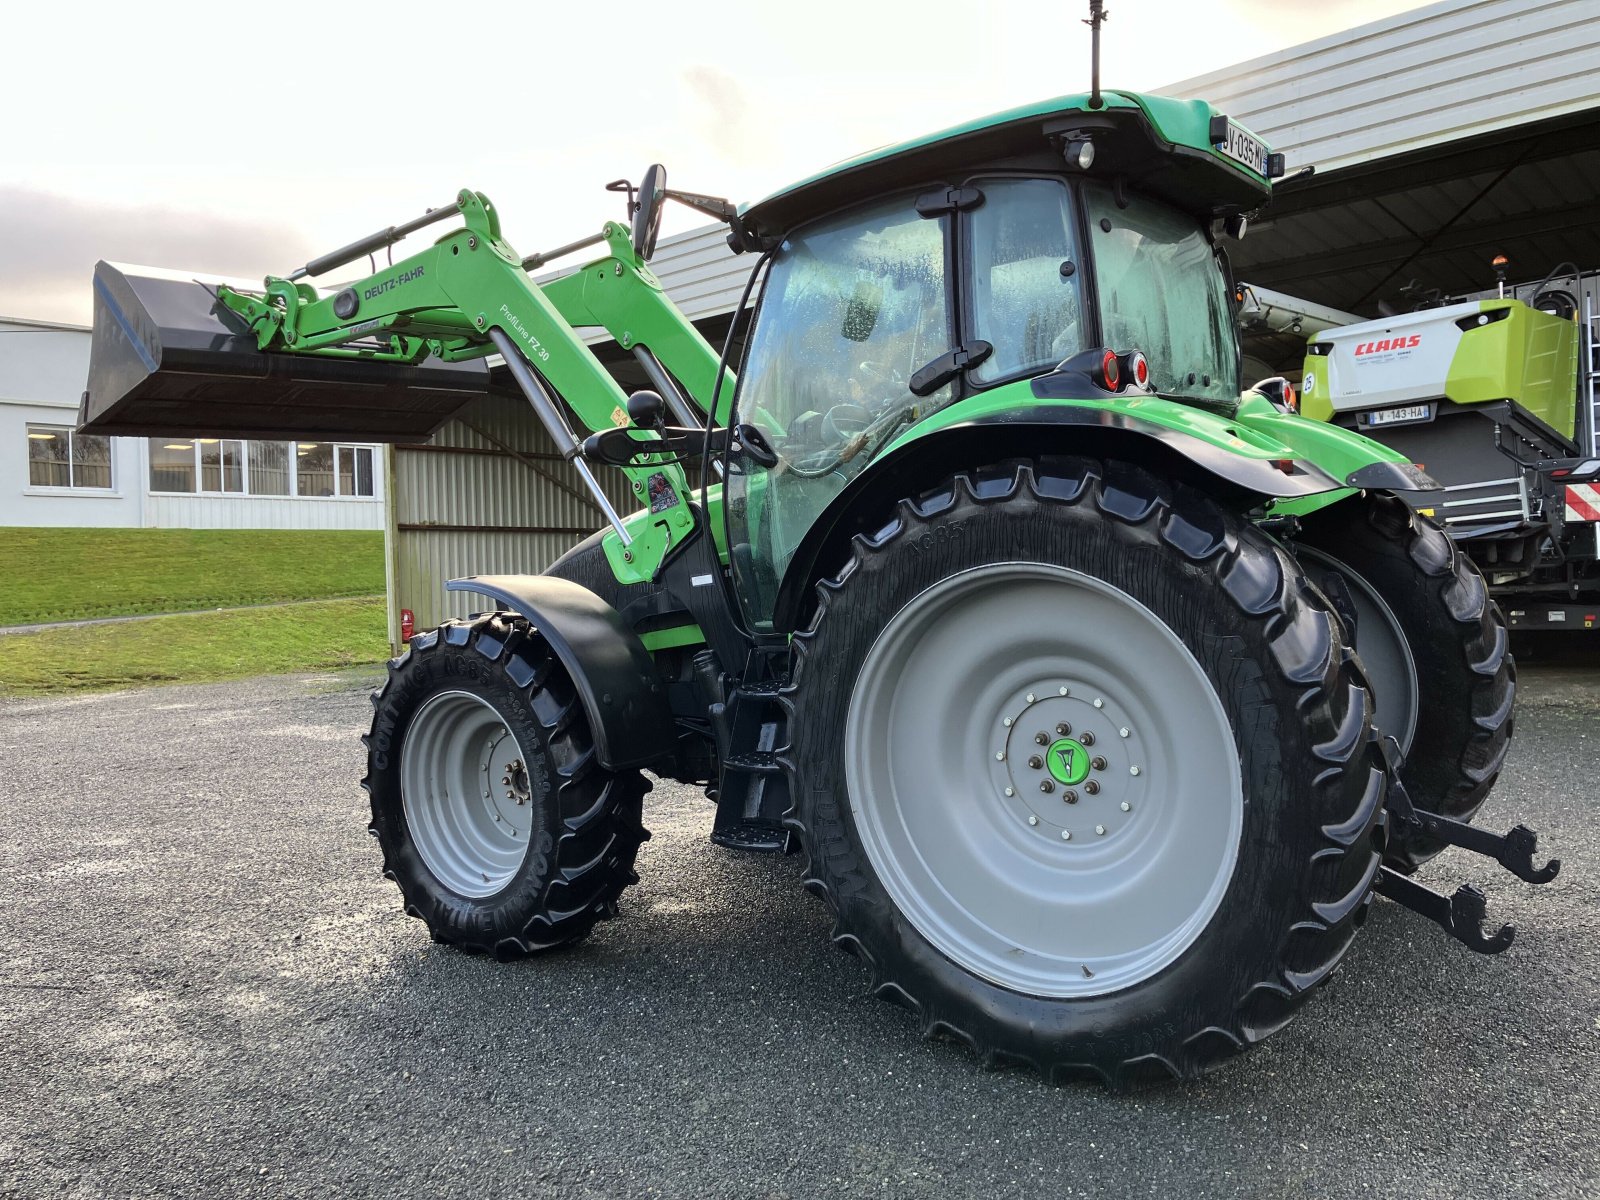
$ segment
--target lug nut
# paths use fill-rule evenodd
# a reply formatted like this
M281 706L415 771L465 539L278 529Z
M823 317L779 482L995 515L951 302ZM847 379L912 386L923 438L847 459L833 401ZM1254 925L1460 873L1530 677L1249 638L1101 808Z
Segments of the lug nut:
M1059 695L1063 697L1069 695L1069 688L1065 686L1061 686L1058 690Z
M1131 811L1131 804L1125 800L1119 806L1122 812L1127 812Z
M1101 756L1095 756L1091 761L1091 768L1097 771L1102 771L1106 769L1107 765L1107 760Z
M502 777L502 785L511 785L511 779L509 775L507 775Z
M1048 744L1050 739L1046 733L1041 731L1035 735L1034 739L1037 744L1043 746Z
M1103 708L1104 704L1103 698L1096 697L1093 702L1093 706L1098 709Z
M1039 823L1039 818L1034 815L1030 815L1027 819L1027 823L1031 826L1037 826Z
M1072 727L1069 722L1062 721L1056 727L1056 731L1058 735L1064 737L1070 735L1072 731Z
M1096 834L1103 836L1106 832L1106 827L1103 825L1096 825L1095 830Z
M1013 797L1015 794L1014 787L1008 786L1004 790L1004 795L1008 797Z
M1067 789L1063 794L1063 800L1069 804L1075 804L1078 800L1078 793L1073 789Z
M997 751L995 756L997 761L1005 761L1005 754L1003 750L1001 751Z
M1083 784L1084 790L1087 794L1092 795L1098 794L1100 790L1100 786L1097 781L1090 779Z
M1041 769L1043 765L1043 761L1041 757L1037 755L1031 755L1028 760L1028 766L1033 769Z
M1039 787L1040 791L1044 793L1052 793L1055 789L1055 785L1053 781L1048 778L1040 782Z
M1141 774L1141 768L1136 765L1130 767L1130 774L1133 776L1137 776Z
M1008 729L1013 724L1013 720L1010 716L1003 718L1002 725Z
M1063 830L1061 834L1061 840L1070 842L1072 835L1070 830Z
M1085 746L1093 745L1095 741L1095 734L1090 730L1085 730L1080 736L1078 740Z
M1036 703L1036 698L1035 694L1030 692L1026 696L1026 703L1031 704Z
M1126 727L1121 727L1119 730L1119 736L1125 739L1130 736L1130 730Z

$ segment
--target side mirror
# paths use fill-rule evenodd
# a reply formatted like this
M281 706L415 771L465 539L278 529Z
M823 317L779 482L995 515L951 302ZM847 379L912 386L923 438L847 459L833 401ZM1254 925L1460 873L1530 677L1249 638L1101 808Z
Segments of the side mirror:
M654 390L642 389L632 393L628 398L626 408L632 424L642 428L653 428L660 423L664 405L663 398Z
M648 167L641 183L631 225L632 243L636 254L644 261L649 261L655 250L666 193L666 169L659 163Z

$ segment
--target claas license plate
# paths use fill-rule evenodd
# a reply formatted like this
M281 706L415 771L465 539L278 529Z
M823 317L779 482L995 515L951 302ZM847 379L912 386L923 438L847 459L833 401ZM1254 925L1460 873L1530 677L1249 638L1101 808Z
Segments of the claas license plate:
M1367 413L1364 423L1369 427L1392 425L1427 421L1432 418L1432 404L1416 404Z

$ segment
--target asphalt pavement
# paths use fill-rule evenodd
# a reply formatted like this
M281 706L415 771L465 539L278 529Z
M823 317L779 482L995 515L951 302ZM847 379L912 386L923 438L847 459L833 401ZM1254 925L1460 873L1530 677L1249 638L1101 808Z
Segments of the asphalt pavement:
M909 1015L863 995L863 969L827 945L825 911L799 888L800 860L737 855L708 844L710 807L695 789L660 784L647 801L648 842L621 914L578 948L519 964L497 964L433 945L379 873L359 788L371 674L265 679L0 705L0 1196L609 1197L1413 1196L1438 1197L1600 1196L1600 791L1593 783L1600 740L1600 670L1569 671L1528 665L1511 758L1483 820L1501 828L1523 819L1566 864L1556 883L1536 889L1457 851L1425 870L1432 883L1482 880L1494 915L1518 923L1517 943L1500 958L1478 958L1408 912L1381 901L1340 971L1287 1030L1198 1084L1114 1096L1091 1086L1050 1087L1019 1071L984 1072L961 1046L918 1041Z

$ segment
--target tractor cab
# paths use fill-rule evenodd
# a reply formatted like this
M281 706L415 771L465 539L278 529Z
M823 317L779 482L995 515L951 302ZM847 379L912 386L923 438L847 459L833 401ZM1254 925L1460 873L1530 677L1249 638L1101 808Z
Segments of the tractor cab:
M1066 97L1002 114L846 162L755 204L741 215L746 234L767 248L765 280L739 379L736 419L759 430L766 445L745 445L728 472L730 533L748 618L759 623L770 615L784 570L820 512L907 430L951 406L1035 408L1054 398L1140 394L1221 411L1237 403L1241 380L1226 257L1213 231L1219 225L1235 230L1267 199L1276 156L1205 103L1107 92L1096 109L1088 96Z

